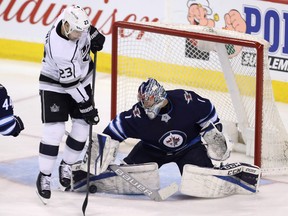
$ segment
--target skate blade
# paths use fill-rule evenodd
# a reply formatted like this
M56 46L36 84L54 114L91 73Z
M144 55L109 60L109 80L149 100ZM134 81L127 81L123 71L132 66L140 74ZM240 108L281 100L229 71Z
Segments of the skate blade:
M66 191L70 191L71 186L67 187L65 187L60 184L59 183L58 189L61 191L65 192Z
M45 205L47 205L49 199L44 198L39 194L37 190L36 189L36 194L37 194L41 202Z

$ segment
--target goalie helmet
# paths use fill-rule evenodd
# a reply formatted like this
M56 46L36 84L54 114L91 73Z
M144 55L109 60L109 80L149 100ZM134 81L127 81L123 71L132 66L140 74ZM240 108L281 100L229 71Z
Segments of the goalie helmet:
M83 32L83 31L88 29L89 28L91 24L89 19L88 16L84 10L84 9L79 6L74 6L73 4L73 6L66 8L64 12L63 25L67 22L69 24L69 28L67 32L65 28L64 29L65 33L67 37L73 31Z
M138 101L143 108L144 108L145 112L147 115L151 120L155 118L159 113L163 105L165 100L166 100L167 94L165 90L155 79L151 78L150 78L145 82L144 82L139 86L138 91Z

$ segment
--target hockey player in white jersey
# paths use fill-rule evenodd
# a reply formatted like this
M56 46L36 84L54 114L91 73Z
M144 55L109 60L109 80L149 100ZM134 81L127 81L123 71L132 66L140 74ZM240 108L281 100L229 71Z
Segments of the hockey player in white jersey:
M6 89L1 83L0 85L0 133L4 136L12 136L17 137L24 128L24 124L19 116L14 115L13 104L12 100L8 94Z
M39 148L39 167L40 171L36 182L38 195L47 201L51 196L50 183L50 179L58 154L60 142L65 133L65 123L70 116L72 123L72 127L67 138L63 154L63 158L59 167L59 177L61 185L65 188L70 186L71 164L75 163L83 148L87 139L89 131L89 124L97 124L99 121L98 112L92 103L91 92L91 83L94 64L90 56L90 51L94 53L98 51L102 50L105 38L91 23L84 9L79 6L70 6L63 11L48 33L45 39L44 58L43 56L41 73L39 79L43 128L42 137Z

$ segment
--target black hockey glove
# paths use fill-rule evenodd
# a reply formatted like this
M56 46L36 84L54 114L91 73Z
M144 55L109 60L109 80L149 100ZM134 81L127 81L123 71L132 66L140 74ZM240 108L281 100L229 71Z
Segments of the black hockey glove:
M81 113L83 118L88 124L92 124L94 125L98 124L99 120L100 120L98 115L98 111L97 109L93 107L92 103L90 101L86 101L78 104L80 113Z
M24 128L24 125L20 117L18 116L14 116L14 117L16 124L14 129L12 133L12 136L17 137Z
M91 48L90 48L93 53L96 53L96 51L101 51L103 49L103 45L105 41L105 36L100 33L95 27L91 25L90 28L91 45Z

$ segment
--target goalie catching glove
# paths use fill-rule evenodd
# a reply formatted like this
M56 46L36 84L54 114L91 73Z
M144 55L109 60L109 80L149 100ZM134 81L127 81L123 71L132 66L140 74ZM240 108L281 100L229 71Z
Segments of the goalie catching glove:
M215 123L209 121L203 128L201 134L207 148L207 153L208 157L214 160L219 161L223 161L229 158L230 156L230 151L231 151L226 144L230 142L222 132L222 124L220 123L213 124Z

